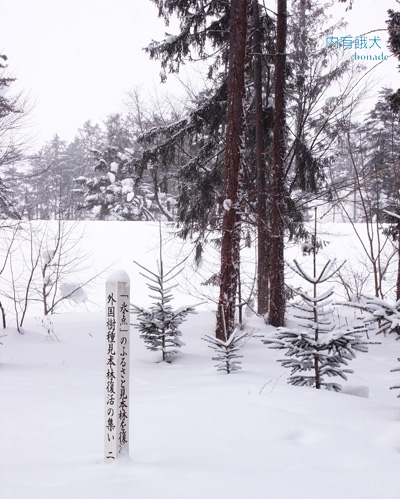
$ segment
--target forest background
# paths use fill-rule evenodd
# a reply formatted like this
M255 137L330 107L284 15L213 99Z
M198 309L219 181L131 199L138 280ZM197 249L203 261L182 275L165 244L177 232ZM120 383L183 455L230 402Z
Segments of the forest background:
M53 78L47 78L47 85L57 92L57 105L50 104L60 117L76 114L63 112L61 104L85 109L91 98L103 103L108 95L118 95L112 84L125 80L115 68L157 67L163 82L173 81L173 88L180 86L179 95L152 90L151 98L136 86L125 94L122 106L99 122L85 121L69 141L56 134L41 147L33 149L21 127L29 102L25 93L15 93L21 81L9 72L8 57L3 59L3 88L11 109L3 123L2 180L2 216L18 220L160 220L177 223L179 236L195 241L195 260L199 264L206 243L221 245L221 255L230 255L225 246L223 220L233 205L223 178L227 162L230 123L227 94L233 64L227 62L236 49L226 35L235 26L224 2L197 3L171 2L159 5L161 17L170 24L156 42L148 40L145 64L120 62L121 51L114 51L114 58L101 49L87 25L100 31L110 5L103 1L95 17L87 3L78 21L72 10L56 12L47 8L46 30L35 24L33 33L26 30L25 39L39 40L56 39L54 28L74 29L82 36L78 48L52 45L51 51L41 46L25 67L41 74L42 54L50 55ZM244 95L241 138L243 145L238 172L240 197L240 228L234 252L240 253L240 245L259 244L256 294L258 314L270 314L270 323L282 326L285 300L283 277L268 274L271 262L282 261L283 242L278 249L264 241L274 241L274 224L287 239L317 248L320 243L306 227L315 207L330 220L367 223L369 249L366 256L372 267L375 295L383 298L386 294L382 286L389 263L380 261L383 248L373 246L381 232L396 250L398 189L397 161L398 119L396 105L391 101L396 89L382 86L382 75L392 75L396 49L387 45L386 12L380 4L363 2L359 23L369 28L347 27L337 16L339 2L332 3L333 20L325 3L299 0L288 4L285 74L285 120L277 127L277 53L278 26L275 10L266 5L248 1L246 47L242 69ZM229 287L236 299L241 276L231 270L240 266L240 255L227 270L214 274L217 281L234 275L234 282L221 282L221 298ZM275 176L276 150L275 129L282 130L284 177ZM85 72L73 63L80 57L96 77L87 90ZM260 112L258 119L256 68L258 58L263 76L260 91ZM68 90L55 83L56 61L62 61L64 83ZM129 12L144 24L149 6ZM128 44L109 33L107 47ZM114 9L107 25L118 25L120 11ZM262 156L265 185L261 186L258 159ZM257 119L261 120L263 143L257 143ZM349 18L361 6L355 3L344 15ZM20 40L26 25L22 19L17 31ZM369 25L377 22L377 12L383 16L383 26ZM123 38L130 31L120 26L117 33ZM139 41L145 38L137 30L132 30ZM282 206L268 200L279 196ZM392 222L384 235L382 223ZM49 113L40 123L52 121ZM221 239L213 233L222 228ZM234 319L227 317L232 331ZM280 295L269 297L278 288ZM339 40L337 47L328 41ZM262 49L258 57L256 43ZM11 18L15 9L8 7Z

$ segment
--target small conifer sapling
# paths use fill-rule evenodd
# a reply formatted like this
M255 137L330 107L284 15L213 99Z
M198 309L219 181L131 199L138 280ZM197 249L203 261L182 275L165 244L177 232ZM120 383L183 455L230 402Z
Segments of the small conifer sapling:
M204 336L203 340L209 343L209 348L215 351L215 356L211 359L217 362L216 366L217 371L224 372L227 374L241 369L241 363L240 359L244 356L238 354L241 346L241 341L247 336L247 332L237 335L238 328L235 328L232 334L228 337L226 327L224 327L224 334L225 338L224 340L208 335Z
M354 371L346 368L349 361L355 358L357 351L366 352L368 344L360 334L367 331L367 326L360 326L352 328L339 324L333 320L333 310L330 306L333 289L318 295L318 285L324 283L333 277L340 267L335 269L335 261L328 261L319 274L317 273L316 256L316 244L313 244L313 276L309 275L295 259L294 265L289 265L292 270L306 281L312 285L313 292L311 295L305 292L297 291L303 301L300 305L294 305L298 313L293 317L298 320L298 324L295 328L278 327L275 337L262 340L271 348L285 350L285 359L278 360L283 366L292 370L288 379L289 383L298 386L308 386L318 388L324 387L330 390L338 391L342 388L338 382L327 382L327 378L339 377L346 380L346 374ZM313 240L316 241L316 227Z
M194 306L184 306L174 311L170 303L173 298L172 290L178 284L171 284L183 269L177 270L181 262L169 271L165 273L162 255L162 246L161 227L160 229L160 260L157 264L157 274L136 262L135 263L146 272L140 274L148 280L147 285L152 294L149 295L154 301L149 309L135 305L131 305L133 313L137 313L138 324L133 325L140 331L140 336L144 341L149 351L162 351L162 361L170 362L172 358L184 344L180 338L182 334L180 328L189 313L196 313Z

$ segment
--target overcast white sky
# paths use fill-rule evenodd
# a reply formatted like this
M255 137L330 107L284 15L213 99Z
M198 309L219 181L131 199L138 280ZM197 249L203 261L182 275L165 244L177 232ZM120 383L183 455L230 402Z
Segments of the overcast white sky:
M0 52L8 55L11 72L18 80L19 86L25 89L36 103L31 119L32 129L40 146L56 132L64 139L71 140L80 126L88 119L98 123L110 113L120 111L127 91L137 85L146 92L159 84L159 63L149 59L142 49L153 39L162 39L167 29L157 15L157 8L148 0L3 0L0 19ZM400 9L400 5L394 0L355 0L353 10L347 13L343 4L335 6L335 12L343 15L349 24L348 33L354 36L385 26L387 8ZM393 61L381 65L375 79L400 88L400 76L393 69L397 64ZM276 0L264 0L268 7L275 10ZM389 54L386 45L382 44L383 52Z

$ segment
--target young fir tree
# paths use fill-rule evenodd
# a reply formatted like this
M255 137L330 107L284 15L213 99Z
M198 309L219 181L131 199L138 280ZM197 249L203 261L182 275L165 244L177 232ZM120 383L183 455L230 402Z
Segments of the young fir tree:
M294 328L279 327L274 338L264 340L264 342L272 348L286 351L285 356L289 358L279 360L283 366L291 369L291 376L287 379L289 383L298 386L310 386L319 389L323 386L330 390L340 391L341 385L336 382L328 382L325 378L340 377L346 381L346 374L354 371L346 368L348 361L354 359L357 351L367 352L368 342L364 341L360 333L367 331L367 326L350 329L342 324L337 324L333 319L333 310L330 306L333 289L318 295L318 285L322 284L329 280L340 269L333 269L335 262L328 261L319 274L317 274L316 255L316 231L315 229L313 249L313 276L309 275L296 260L290 267L295 273L312 285L313 293L297 292L304 301L299 305L295 305L295 309L300 311L293 317L298 319L298 326Z
M227 374L237 371L241 369L241 363L240 359L244 356L238 354L241 346L241 342L247 335L247 333L237 335L237 329L235 329L228 339L225 330L225 339L223 340L206 335L203 339L210 344L209 348L213 349L216 355L211 359L217 362L216 366L217 371L224 372Z
M376 324L377 327L376 334L380 334L393 333L397 334L396 340L400 340L400 299L398 299L394 302L390 303L382 299L375 297L368 297L362 299L359 303L351 302L345 304L349 306L368 313L364 321L368 324ZM391 372L400 372L400 366L391 370ZM390 389L400 389L400 385L391 386ZM398 360L400 363L400 358Z
M395 333L399 335L397 339L400 339L400 299L392 303L374 296L362 298L361 302L348 302L347 305L367 313L365 320L366 323L370 324L377 323L377 329L376 334Z
M177 354L179 348L185 344L180 340L181 334L180 327L189 313L195 313L194 306L187 306L174 310L170 303L173 298L172 289L177 286L169 284L175 279L182 269L176 271L179 264L166 273L164 267L162 256L162 247L161 230L160 232L160 261L156 263L159 271L155 273L136 262L134 262L146 272L146 274L141 273L149 282L147 285L151 292L150 298L155 300L149 309L132 304L133 312L137 314L139 323L135 325L149 350L162 352L162 361L170 362L173 356Z

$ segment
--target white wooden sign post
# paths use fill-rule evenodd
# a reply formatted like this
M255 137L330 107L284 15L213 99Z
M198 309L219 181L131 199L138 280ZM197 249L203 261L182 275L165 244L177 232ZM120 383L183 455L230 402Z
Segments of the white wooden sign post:
M106 281L106 365L105 394L105 462L113 462L121 454L128 454L129 450L129 359L130 341L129 337L130 317L130 282L128 274L122 270L112 274Z

